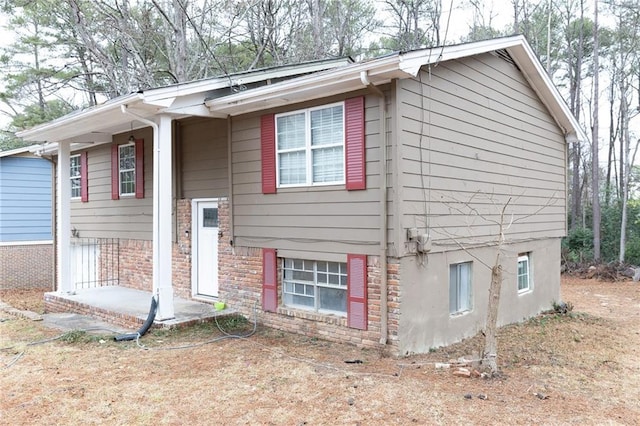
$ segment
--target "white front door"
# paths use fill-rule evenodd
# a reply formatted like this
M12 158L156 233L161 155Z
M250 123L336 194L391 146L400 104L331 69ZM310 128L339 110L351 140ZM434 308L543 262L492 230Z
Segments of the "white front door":
M194 296L213 297L218 297L218 206L217 201L210 201L194 200L192 207L192 227L194 231L193 240L193 250L192 283Z

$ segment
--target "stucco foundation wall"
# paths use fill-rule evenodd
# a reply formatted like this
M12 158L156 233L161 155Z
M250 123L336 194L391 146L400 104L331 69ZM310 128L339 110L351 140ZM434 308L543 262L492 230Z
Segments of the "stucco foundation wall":
M46 244L4 245L0 245L0 289L20 289L43 288L52 288L53 282L53 246L50 242Z
M481 264L480 260L488 265L493 265L496 253L495 247L473 249L468 251L461 250L431 254L423 261L414 256L402 258L400 262L399 275L402 283L401 310L399 325L399 350L401 355L428 352L430 348L449 345L476 334L484 328L491 272L489 268ZM502 325L521 321L551 307L553 302L560 300L560 238L513 244L505 247L502 255L503 275L498 323ZM468 312L453 316L449 314L449 265L462 262L472 262L472 308ZM524 293L518 293L516 276L518 253L530 252L532 289Z

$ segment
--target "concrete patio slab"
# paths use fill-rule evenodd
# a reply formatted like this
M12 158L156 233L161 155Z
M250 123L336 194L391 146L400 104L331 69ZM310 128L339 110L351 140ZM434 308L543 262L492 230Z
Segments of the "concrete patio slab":
M96 288L75 290L75 293L45 293L45 304L47 312L68 313L74 313L100 319L111 324L115 324L129 328L135 328L147 319L151 307L152 293L118 286L106 286ZM213 302L207 303L178 297L174 297L174 318L162 321L154 320L154 327L172 328L210 320L216 317L238 314L235 310L227 308L219 311L215 309Z

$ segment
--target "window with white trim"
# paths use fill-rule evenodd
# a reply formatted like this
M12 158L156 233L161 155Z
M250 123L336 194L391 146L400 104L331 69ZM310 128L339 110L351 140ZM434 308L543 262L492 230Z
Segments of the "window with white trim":
M449 311L451 315L461 314L472 309L472 262L466 262L450 265L449 298L450 305L449 307Z
M286 306L314 311L322 313L328 313L342 315L347 315L347 263L318 261L284 258L283 263L283 301Z
M81 180L81 158L80 154L70 156L70 172L71 194L71 199L77 199L81 198L82 193Z
M135 143L129 143L118 146L119 178L119 194L122 196L135 195L136 191L136 168Z
M344 150L345 142L344 119L344 102L280 114L275 116L276 134L276 165L278 187L308 186L315 185L344 184L345 180Z
M517 272L517 278L518 292L521 293L529 291L531 288L531 276L530 257L530 253L522 253L518 255Z

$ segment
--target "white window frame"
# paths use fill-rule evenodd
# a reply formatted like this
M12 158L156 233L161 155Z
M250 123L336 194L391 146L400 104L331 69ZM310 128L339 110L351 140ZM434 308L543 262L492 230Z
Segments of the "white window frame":
M82 168L81 159L81 154L70 155L70 171L69 169L70 176L71 200L76 200L82 198L82 173L81 166ZM74 180L78 182L78 195L74 195L73 190L74 189L73 184ZM74 161L77 157L77 163L74 168ZM77 175L74 175L74 171L77 171Z
M313 186L323 186L345 184L346 180L346 145L345 141L346 137L345 120L345 102L337 102L335 103L283 113L275 115L275 141L276 163L276 180L278 188L302 187ZM288 184L281 184L280 179L280 154L290 152L302 151L303 148L288 149L278 150L278 119L287 116L301 114L302 112L305 116L305 147L304 145L306 179L304 183ZM336 106L342 106L342 141L329 145L324 145L317 147L312 147L311 142L311 112L313 111L332 108ZM341 177L339 180L327 182L313 182L313 165L312 161L313 157L312 153L314 149L327 148L342 147L343 151L343 160Z
M347 263L343 262L335 262L317 261L304 259L282 258L282 296L283 304L288 307L316 312L326 314L331 314L347 317L347 308L345 303L345 311L327 309L319 307L319 289L324 288L344 291L346 301L347 299ZM325 272L328 276L330 274L339 276L339 281L344 281L344 285L340 285L318 282L318 273L322 274L326 271L318 271L318 263L338 264L338 273ZM285 279L285 272L288 270L295 270L309 272L313 273L313 281L297 279ZM287 302L287 295L306 297L313 298L313 306L298 304L291 302ZM307 269L303 266L303 269L291 268L288 267L288 261L295 262L302 262L306 266L307 263L312 264L313 270ZM305 293L293 292L287 288L290 286L300 285L305 287ZM313 287L313 295L309 296L306 292L306 287Z
M473 280L473 262L462 262L449 265L449 312L450 316L458 316L472 311L473 307L473 288L472 284ZM466 272L467 282L462 282L461 280L463 276L462 271L463 268L468 268ZM466 285L466 289L462 287Z
M122 144L118 146L118 187L119 195L124 197L131 196L135 196L136 192L136 172L137 174L136 165L136 154L135 143L131 142L132 143ZM122 169L121 164L122 152L123 148L127 148L129 147L133 147L133 169ZM122 177L123 173L133 171L133 188L132 192L122 193Z
M531 257L530 253L520 253L517 260L516 283L518 290L519 294L528 292L532 290L532 284ZM521 277L526 277L526 286L521 287ZM521 263L525 265L526 271L521 275L520 268Z

